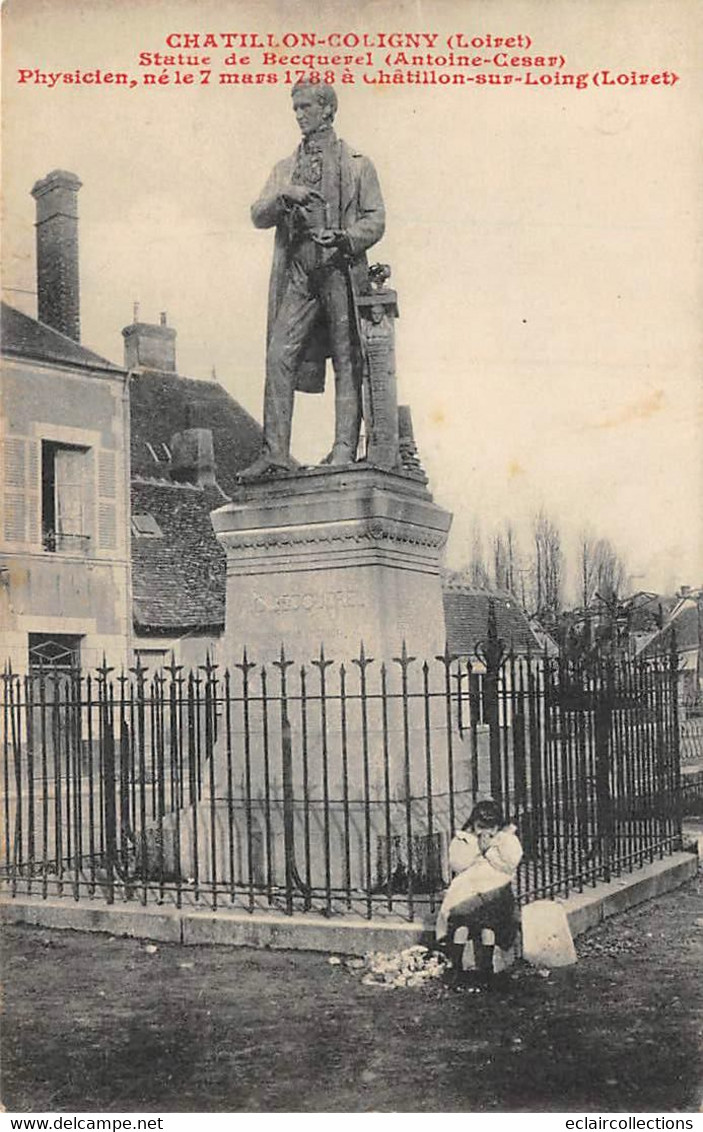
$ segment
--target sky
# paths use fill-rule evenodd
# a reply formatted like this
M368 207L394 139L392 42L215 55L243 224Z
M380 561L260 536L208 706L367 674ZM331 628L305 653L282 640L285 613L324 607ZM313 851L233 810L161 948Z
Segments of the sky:
M252 85L176 84L145 86L140 52L168 52L168 34L240 32L282 35L437 34L436 52L447 54L446 37L530 36L531 47L509 49L510 56L564 56L563 67L516 66L522 84L453 86L364 84L362 67L353 69L355 83L338 86L337 133L374 160L386 202L387 232L370 257L391 264L401 311L396 327L399 400L411 406L419 450L436 501L455 514L447 559L455 567L467 561L476 522L488 543L494 529L510 519L528 541L531 519L541 505L553 516L571 550L585 528L612 540L627 562L632 588L665 591L703 583L702 185L703 11L696 0L513 0L339 3L140 0L6 0L4 7L4 285L8 300L34 313L35 271L32 184L55 167L75 171L84 183L79 196L83 344L121 363L122 333L138 300L141 320L157 322L164 309L177 332L178 370L186 376L218 379L255 417L261 418L267 286L273 234L253 229L248 212L275 161L292 152L299 140L286 83ZM293 449L302 462L317 462L329 448L334 410L329 395L297 397ZM18 82L19 70L57 71L126 70L138 80L133 87ZM593 85L592 75L677 74L677 83ZM587 87L523 82L527 69L533 77L568 73L589 75ZM215 79L231 50L209 50ZM378 50L369 76L386 67ZM475 49L493 61L491 45Z

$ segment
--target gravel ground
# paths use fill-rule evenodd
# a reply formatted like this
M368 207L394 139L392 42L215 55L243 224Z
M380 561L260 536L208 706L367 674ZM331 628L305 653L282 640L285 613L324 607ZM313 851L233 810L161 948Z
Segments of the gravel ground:
M578 965L548 974L521 967L490 993L449 992L435 981L418 988L388 989L363 985L362 972L319 955L158 944L98 935L19 927L3 929L5 987L3 1100L8 1111L308 1111L691 1112L703 1105L703 873L679 890L610 921L577 940Z

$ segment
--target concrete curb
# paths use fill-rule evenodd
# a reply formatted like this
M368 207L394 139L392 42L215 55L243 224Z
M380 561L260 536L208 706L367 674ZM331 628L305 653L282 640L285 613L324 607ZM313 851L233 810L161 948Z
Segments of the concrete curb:
M310 915L253 914L223 911L219 912L137 907L125 904L109 905L97 901L81 903L68 898L43 900L24 896L13 899L3 894L0 903L0 924L21 923L50 928L109 933L113 935L192 945L206 944L361 955L371 950L394 951L430 939L432 922L405 923L397 921L379 922L350 917L328 919ZM699 859L694 853L679 852L591 890L559 900L566 912L572 936L576 936L612 916L678 887L696 874Z
M429 938L431 927L420 922L403 924L398 922L380 923L354 917L332 920L309 916L252 915L229 913L216 914L203 912L185 915L183 921L183 942L187 944L218 944L276 949L330 952L352 955L362 955L370 951L396 951Z
M630 874L625 875L606 883L601 883L585 893L572 894L569 898L559 901L565 908L572 936L576 937L610 917L679 887L687 880L696 875L699 860L695 853L679 852L663 859L657 860Z
M121 904L111 905L96 901L82 903L74 901L70 898L45 900L29 897L8 898L4 893L0 902L0 924L22 923L40 927L89 932L100 932L112 935L179 943L182 942L182 914L176 910L152 909Z

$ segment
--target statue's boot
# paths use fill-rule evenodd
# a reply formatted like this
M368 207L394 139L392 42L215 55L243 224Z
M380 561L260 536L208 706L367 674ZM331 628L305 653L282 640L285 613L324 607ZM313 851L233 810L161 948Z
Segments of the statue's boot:
M335 442L333 448L321 462L323 465L332 466L344 466L355 462L355 450L349 444L342 442Z
M238 474L239 482L248 482L274 475L293 471L295 467L294 463L290 458L282 457L277 457L268 452L262 452L260 456L250 465Z
M330 466L343 466L355 463L358 445L361 416L360 399L353 382L353 374L350 358L342 358L342 363L346 362L348 369L348 381L337 380L335 390L335 435L332 449L321 463Z

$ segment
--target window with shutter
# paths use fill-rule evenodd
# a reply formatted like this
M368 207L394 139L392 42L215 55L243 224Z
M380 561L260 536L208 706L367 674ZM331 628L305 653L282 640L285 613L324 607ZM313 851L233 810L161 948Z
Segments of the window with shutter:
M3 531L5 539L11 542L25 542L26 536L25 477L26 473L25 438L8 437L3 444L4 512Z
M26 498L27 532L29 543L36 544L40 542L39 525L40 508L39 503L40 484L39 469L39 443L34 439L28 439L26 451L27 459Z
M115 452L107 449L99 449L98 456L98 546L100 550L117 550L117 530L116 525L117 465Z
M58 536L62 539L80 537L85 534L82 475L84 460L83 451L72 449L56 449L55 454L54 474L56 530Z
M91 539L86 505L90 467L89 450L73 446L65 446L49 441L42 441L42 527L45 550L86 553Z
M106 449L100 449L98 456L98 485L99 495L104 498L115 498L116 492L116 460L114 452Z

